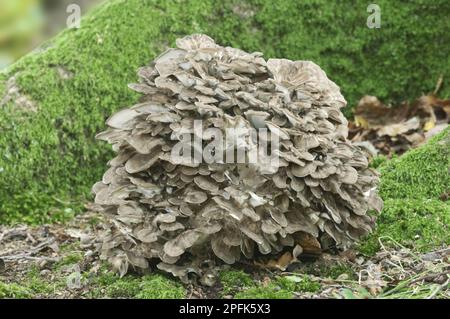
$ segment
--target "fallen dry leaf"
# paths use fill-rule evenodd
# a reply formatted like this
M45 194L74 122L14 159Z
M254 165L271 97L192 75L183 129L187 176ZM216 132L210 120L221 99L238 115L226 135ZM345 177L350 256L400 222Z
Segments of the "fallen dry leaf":
M319 256L322 252L322 250L320 242L313 236L307 233L302 232L298 232L294 237L295 237L295 242L303 248L302 254Z
M290 264L293 259L293 257L291 253L290 252L286 252L277 259L279 260L271 260L265 265L267 268L274 269L282 270L282 271L286 270L289 264Z
M417 147L447 127L450 120L450 100L442 100L433 95L426 95L419 98L411 103L405 102L400 105L391 107L385 105L374 96L364 96L359 102L354 113L354 121L349 123L349 138L355 143L369 142L376 150L382 154L390 156L394 154L401 154L411 148ZM368 154L375 156L371 148L361 144L364 149L368 150Z

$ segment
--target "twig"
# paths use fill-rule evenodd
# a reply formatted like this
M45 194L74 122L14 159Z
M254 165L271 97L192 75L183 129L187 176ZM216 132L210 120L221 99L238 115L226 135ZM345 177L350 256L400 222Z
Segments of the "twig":
M380 297L386 297L403 288L406 287L416 280L416 279L423 278L423 275L427 274L430 271L426 271L424 272L411 277L408 279L399 283L397 286L387 292L380 295Z
M43 242L36 246L31 248L26 252L14 255L0 255L0 258L4 260L9 260L30 259L42 259L47 257L33 257L33 255L39 252L48 247L55 242L55 238L52 238L48 240L44 242Z
M432 299L443 289L444 289L445 286L449 285L450 279L447 279L445 283L441 285L440 285L434 290L430 296L425 299Z
M416 279L410 283L413 284L417 282L422 280L425 281L431 281L437 277L441 276L442 275L449 275L450 273L450 272L443 272L445 273L440 273L432 274Z
M189 285L190 291L190 293L188 297L187 298L187 299L191 299L193 295L194 291L193 285L191 284Z
M5 261L11 261L24 259L27 260L44 260L48 261L55 262L59 261L61 259L58 257L51 257L39 256L41 257L32 256L25 254L18 254L20 255L2 256L1 255L1 259L2 259Z
M7 240L13 237L20 236L26 237L27 233L26 235L27 227L25 226L21 226L11 229L8 230L8 229L0 234L0 242L4 240L6 241Z
M392 254L385 246L382 241L382 239L388 239L392 241L397 246L406 250L410 256L414 257L417 261L422 261L422 258L418 255L414 253L413 252L412 250L407 248L391 237L389 236L380 236L378 239L378 241L382 249L390 255L392 256Z
M346 283L357 283L357 281L356 280L342 279L330 279L314 276L314 279L323 282L333 282L337 283L341 282ZM304 276L304 274L291 272L282 272L280 275L284 276L285 275L300 276ZM332 284L328 285L331 286L331 285Z

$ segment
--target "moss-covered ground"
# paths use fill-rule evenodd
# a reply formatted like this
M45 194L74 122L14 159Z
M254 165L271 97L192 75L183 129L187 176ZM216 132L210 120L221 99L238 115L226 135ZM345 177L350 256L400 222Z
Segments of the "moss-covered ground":
M290 276L277 276L263 283L255 281L255 279L249 274L241 270L227 270L220 273L221 293L220 292L221 297L233 296L236 299L289 299L293 297L295 293L310 292L314 293L319 291L321 287L319 283L310 279L308 275Z
M292 264L284 271L270 267L273 256L259 256L255 262L250 261L231 266L227 265L220 265L215 276L215 280L210 287L203 286L194 280L187 285L165 273L160 273L153 268L141 273L134 272L132 267L127 275L121 278L111 270L111 266L102 261L95 251L98 243L97 237L102 231L102 225L90 222L95 213L90 212L78 216L68 222L37 226L0 227L0 235L3 239L0 243L0 299L9 298L131 298L135 299L204 298L244 299L251 298L393 298L401 297L412 298L430 297L445 298L450 292L445 271L448 264L445 260L446 252L438 247L422 253L417 247L407 248L392 238L383 240L384 247L374 256L366 256L355 250L344 252L338 255L325 253L317 260L304 261ZM82 240L79 234L84 234Z
M0 179L0 222L17 222L38 223L68 219L82 210L84 200L90 196L90 186L101 177L111 153L109 147L94 140L94 135L104 128L104 121L112 112L135 102L139 98L127 88L127 84L136 80L136 69L150 61L168 46L173 46L175 38L196 32L208 33L223 45L230 45L250 51L263 51L266 57L284 57L292 59L311 59L321 66L340 87L352 106L364 94L375 95L385 101L416 97L421 92L430 92L441 73L447 80L450 76L449 32L448 18L450 3L444 0L431 2L422 0L399 4L384 0L377 1L381 9L381 29L370 29L365 25L368 15L366 2L331 2L324 0L298 1L279 0L224 1L212 0L174 1L146 0L110 0L97 8L82 21L80 29L66 30L0 74ZM440 93L444 97L450 94L449 81L444 81Z
M80 286L75 288L67 286L73 275L67 272L70 268L60 268L56 267L44 274L38 267L32 267L22 276L11 281L4 281L0 275L0 299L57 298L132 299L166 299L197 298L252 299L330 298L350 299L387 298L449 298L448 280L443 273L446 263L434 263L429 267L410 273L409 260L392 258L393 269L381 279L385 283L375 289L371 289L378 283L372 278L370 283L357 279L363 272L355 264L339 262L325 266L313 263L306 266L301 272L276 274L256 272L248 272L240 270L224 270L220 272L218 282L211 288L194 285L184 285L166 274L128 275L122 278L108 270L107 265L102 265L95 273L88 269L80 273ZM400 262L405 269L400 274L395 262ZM396 258L396 251L389 251ZM419 267L424 264L415 264Z
M100 273L94 276L84 273L82 275L83 287L75 291L70 291L67 287L67 281L70 275L64 274L60 269L54 268L52 278L41 276L38 270L32 269L18 282L7 283L0 280L0 299L49 298L62 297L67 298L71 297L84 298L116 298L139 299L178 299L186 297L186 289L179 283L174 280L161 275L149 275L137 277L129 276L122 278L115 274L109 271L104 267Z

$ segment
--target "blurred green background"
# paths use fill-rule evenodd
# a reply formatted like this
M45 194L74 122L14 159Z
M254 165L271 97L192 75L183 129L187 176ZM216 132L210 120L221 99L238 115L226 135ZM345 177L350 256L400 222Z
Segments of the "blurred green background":
M0 70L4 68L39 45L40 43L53 36L66 27L66 22L68 14L66 11L69 4L77 4L80 6L82 15L101 0L0 0Z

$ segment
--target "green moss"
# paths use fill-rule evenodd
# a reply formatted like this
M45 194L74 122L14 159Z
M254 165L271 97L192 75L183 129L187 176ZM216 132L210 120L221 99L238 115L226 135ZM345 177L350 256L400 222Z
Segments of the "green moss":
M280 289L280 287L276 285L269 285L266 287L253 287L240 292L235 295L233 299L293 299L293 292L285 290Z
M440 200L439 196L450 189L450 128L448 128L429 141L426 145L408 152L400 157L384 163L380 166L381 176L380 194L384 200L384 208L378 219L376 231L360 244L359 250L369 255L375 253L380 247L378 238L385 237L384 241L390 242L386 237L390 237L401 244L421 251L425 251L437 247L450 244L450 203Z
M172 280L167 279L161 275L154 275L152 276L145 276L142 281L140 285L140 290L135 296L136 298L141 299L180 299L186 297L186 290L178 283Z
M424 199L387 199L385 202L385 207L379 217L376 231L359 246L360 251L366 254L371 255L380 249L379 238L382 237L382 242L388 245L394 244L390 238L403 245L419 251L428 251L434 248L450 244L450 233L449 229L450 221L450 204L437 200L432 199L428 200Z
M419 148L411 150L400 157L391 160L380 167L382 176L380 188L380 193L383 199L403 199L407 198L416 199L421 198L426 199L437 198L445 191L450 189L450 176L449 172L450 164L450 128L448 128L433 138L425 145Z
M254 281L252 277L248 274L242 271L225 270L225 271L220 272L219 276L222 286L221 295L223 296L233 294L242 289L254 286Z
M1 94L4 94L5 92L6 87L5 78L6 78L5 74L0 73L0 90Z
M234 299L289 299L293 298L295 292L299 293L304 292L315 292L319 291L321 287L319 283L312 281L308 276L304 275L302 276L295 276L277 277L265 287L256 286L252 285L247 288L242 290L234 295Z
M93 279L93 283L95 287L90 293L89 296L93 298L101 298L105 297L112 298L154 299L171 299L184 298L186 294L186 291L181 284L164 276L156 274L154 275L148 275L141 277L126 276L121 278L110 272L106 272Z
M62 281L48 282L39 277L34 277L25 281L23 284L31 291L34 298L41 296L44 296L53 295L53 294L61 284Z
M30 298L32 295L31 291L27 288L22 286L15 283L5 283L1 281L0 282L0 299L23 299Z
M127 279L121 279L117 280L106 287L105 291L107 296L111 298L132 298L138 293L140 288L138 279L131 279L125 278Z
M33 298L46 296L53 295L57 289L62 288L66 286L64 278L59 278L57 274L51 282L41 277L39 269L35 266L28 271L26 277L19 283L32 292L32 296Z
M62 268L60 267L76 264L82 261L84 257L83 256L83 252L80 248L80 243L78 242L71 242L73 243L66 244L62 244L60 247L60 251L62 256L60 260L56 263L55 264L53 268L54 270L58 271Z
M142 276L134 276L128 275L120 279L118 275L107 270L106 266L102 266L97 276L87 272L82 273L82 277L85 288L90 290L81 292L83 297L92 298L119 298L142 299L177 299L186 297L186 290L177 280L173 280L159 274L155 274ZM51 280L41 277L38 267L32 267L23 278L19 278L16 283L5 283L0 280L0 299L5 298L41 298L54 297L58 293L67 291L67 275L55 267Z
M277 283L282 289L293 292L318 292L322 286L318 282L311 280L309 276L305 275L300 276L286 276L277 278Z
M12 298L16 299L23 298L44 298L50 296L54 296L55 291L65 287L65 283L62 279L57 276L51 282L42 278L38 268L34 266L26 274L26 275L17 282L7 284L0 281L0 299L5 298Z
M369 164L369 167L376 169L377 169L382 165L386 163L389 159L386 156L382 155L378 155L371 160Z
M39 223L69 218L83 209L83 201L90 196L91 185L101 177L112 154L108 146L94 140L95 134L104 129L104 121L113 111L136 102L138 97L127 88L127 84L136 80L136 69L150 61L167 46L173 46L175 38L196 32L206 32L223 45L230 45L250 51L263 51L267 57L284 57L292 59L310 59L322 66L330 77L338 84L352 106L364 94L375 95L385 101L416 97L418 92L431 92L440 73L446 78L450 77L448 17L450 3L445 0L432 2L421 0L399 4L386 0L377 1L382 11L382 29L369 29L366 25L366 2L331 2L324 0L296 1L282 0L274 2L270 0L233 1L203 0L181 1L143 0L110 0L82 20L80 29L65 30L53 40L45 43L39 51L25 57L0 75L0 97L6 80L14 75L20 91L36 104L37 112L22 110L11 103L0 107L0 212L0 222L18 222ZM450 83L446 81L440 92L443 97L450 94ZM65 79L59 75L61 70L69 71L73 75Z
M115 282L120 279L118 275L108 270L108 266L105 264L103 264L100 269L98 273L92 280L94 285L101 287L107 286L114 283Z

